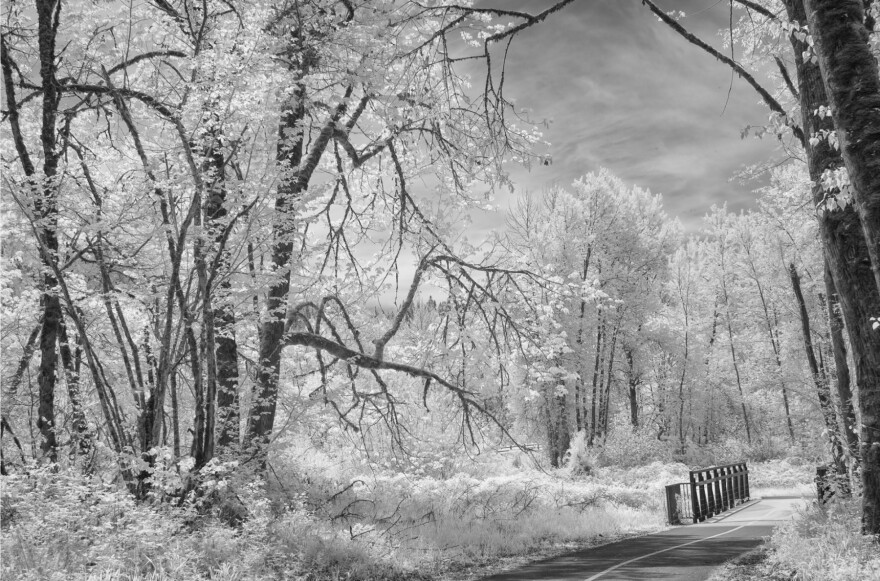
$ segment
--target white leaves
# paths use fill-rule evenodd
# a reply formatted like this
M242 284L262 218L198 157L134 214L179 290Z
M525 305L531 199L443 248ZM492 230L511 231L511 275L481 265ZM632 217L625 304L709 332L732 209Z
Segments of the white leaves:
M806 50L802 52L802 57L805 62L808 63L818 64L818 58L814 50L810 49L811 50Z
M851 192L851 185L847 169L842 166L834 169L826 169L821 176L821 185L823 190L827 192L838 190L842 193Z
M839 150L839 144L837 132L834 130L828 130L822 129L810 135L809 143L814 147L820 144L823 140L828 142L831 147L836 150ZM823 114L829 114L824 112L823 112Z
M824 118L832 118L832 111L830 106L821 105L816 109L814 111L814 115L821 119Z

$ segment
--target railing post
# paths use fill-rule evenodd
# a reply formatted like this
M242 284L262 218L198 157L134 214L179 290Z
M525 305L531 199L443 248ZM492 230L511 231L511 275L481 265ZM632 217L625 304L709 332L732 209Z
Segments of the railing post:
M733 474L734 495L733 500L734 501L733 506L735 506L740 501L741 497L741 482L738 468L735 464L732 468Z
M682 513L686 512L680 504L686 502L684 491L682 487L684 483L679 483L666 486L666 493L667 515L669 524L682 524L681 519Z
M720 477L719 486L720 486L722 501L722 509L726 511L729 507L728 484L728 470L726 466L719 468Z
M697 483L699 487L699 498L701 509L699 521L703 521L707 518L708 510L708 506L706 490L706 486L703 475L704 471L697 471Z
M749 480L748 469L747 464L743 463L742 465L744 474L745 498L746 499L750 499Z
M724 470L720 468L715 468L713 471L713 477L715 481L713 485L715 494L716 504L716 514L723 512L725 510L721 487L722 471Z
M692 470L689 475L689 486L691 495L692 515L693 522L696 523L698 522L699 509L697 497L695 477Z
M707 490L708 506L707 516L709 517L713 516L719 512L716 505L716 501L714 491L714 483L708 482L706 485ZM706 480L711 480L713 477L713 472L711 469L705 471Z
M735 505L735 496L733 476L734 472L733 468L729 465L726 469L726 474L727 476L725 481L727 488L727 498L728 508L733 508Z

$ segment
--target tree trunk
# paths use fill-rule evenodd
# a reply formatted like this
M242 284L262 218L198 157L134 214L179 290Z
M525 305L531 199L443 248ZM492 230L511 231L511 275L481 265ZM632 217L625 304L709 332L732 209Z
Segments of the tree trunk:
M169 387L172 410L171 418L172 422L173 446L174 458L180 458L181 454L181 443L179 417L178 390L176 377L177 377L176 371L169 376Z
M603 401L601 428L602 443L606 440L608 431L608 423L610 404L610 399L613 370L615 360L617 336L621 325L621 318L619 318L612 334L608 359L607 371L605 383L605 393Z
M744 391L742 385L732 331L732 323L727 298L725 293L726 319L730 350L737 385L741 400L741 408L745 425L747 439L747 443L751 446L751 430L749 418L746 405Z
M80 387L80 377L79 373L81 356L81 347L77 346L77 354L75 358L71 352L66 326L62 320L59 329L59 349L66 374L67 390L71 408L72 439L78 454L85 455L91 451L92 445L91 436L88 432L88 425L83 408Z
M835 364L835 382L840 404L839 413L843 423L842 427L850 458L857 463L858 457L858 437L857 428L846 349L843 336L843 321L839 309L839 301L829 267L826 262L825 276L826 296L832 352Z
M43 101L40 138L44 157L42 182L35 190L37 197L34 202L35 212L40 219L39 235L44 263L49 267L48 261L57 261L58 244L57 233L57 189L56 178L58 162L58 154L56 150L56 121L60 95L56 78L56 53L55 48L58 18L62 3L51 0L37 0L36 4L38 20L38 40ZM39 401L37 426L41 435L41 451L52 463L57 459L55 426L54 391L56 383L58 330L62 316L55 275L48 267L43 277L43 324L40 338Z
M588 444L591 448L594 444L597 433L597 416L599 380L599 373L603 344L604 318L600 316L600 320L597 325L596 344L592 382L591 412Z
M216 346L218 390L218 419L219 431L217 444L223 450L234 451L240 444L239 378L237 348L234 328L235 322L235 315L231 305L223 305L215 310ZM231 290L228 280L220 284L221 291L227 292Z
M868 44L868 31L865 26L864 6L860 0L805 0L807 18L833 118L843 159L852 185L853 196L867 244L876 286L880 293L880 77L875 59Z
M230 288L229 275L229 255L225 248L225 242L228 232L222 221L228 215L224 203L226 198L225 179L225 161L219 136L214 132L206 137L207 144L204 156L203 170L212 182L207 187L203 210L206 231L216 257L209 270L207 262L208 250L200 240L195 243L194 251L202 296L202 316L204 324L202 338L202 350L205 364L204 417L202 427L203 433L200 439L201 448L196 452L196 466L202 466L214 457L216 442L224 449L237 448L239 419L238 402L238 372L237 349L234 332L235 317L231 307L215 302L218 298L215 288L228 293ZM215 432L218 414L220 418L220 429L219 442Z
M779 327L778 316L775 306L773 309L773 326L770 332L771 338L775 344L774 352L776 356L778 370L782 375L782 369L781 356L779 351L781 343L779 336ZM781 376L780 382L783 398L784 409L786 416L789 432L792 442L796 440L790 412L790 408L787 388L783 378ZM768 325L771 324L768 317Z
M302 85L298 85L283 112L279 129L279 142L276 155L277 163L281 169L294 174L282 180L277 190L270 269L277 278L268 289L265 318L260 328L257 377L248 424L246 445L263 448L268 444L274 424L288 294L290 287L290 272L295 228L292 206L303 190L296 174L302 161L304 144L301 137L294 138L292 145L288 145L291 135L296 135L305 116L305 95Z
M871 329L871 320L880 310L880 293L871 263L869 250L858 214L852 205L846 205L836 210L821 212L819 220L827 261L840 301L841 311L852 349L856 386L862 418L860 458L862 464L863 504L863 525L866 532L880 532L880 427L880 334ZM830 120L813 114L816 109L829 103L819 66L803 59L802 54L810 48L792 34L791 39L796 63L803 127L807 135L835 128ZM814 203L820 205L826 196L820 181L824 170L842 167L843 161L840 152L831 147L824 138L815 143L805 142ZM802 0L784 0L790 21L804 24L808 21Z
M566 455L570 446L570 437L567 416L567 408L566 396L563 392L555 395L555 400L557 407L557 414L556 419L557 423L556 428L557 439L556 443L557 467L562 466Z
M557 390L557 384L547 384L545 388L545 406L547 437L547 454L551 467L556 468L562 467L564 458L570 447L570 438L567 414L568 410L566 392Z
M42 320L41 319L29 335L28 339L23 348L23 352L15 372L10 380L4 383L8 394L16 394L23 377L29 366L32 358L37 346L37 339L39 338L42 328Z
M629 347L625 347L624 353L627 363L628 385L628 391L630 411L631 424L633 428L639 428L638 387L641 382L640 375L636 373L634 362L633 349Z
M737 386L741 401L741 407L746 431L747 443L751 446L751 430L744 392L742 385L737 358L734 338L732 332L732 321L730 307L729 297L726 286L726 276L724 266L723 247L721 256L722 260L722 289L726 318L726 325L728 333L730 351L732 364L734 369Z
M709 389L705 429L704 429L706 444L712 439L712 433L714 406L714 382L710 381L711 370L710 365L712 349L716 340L718 319L719 314L718 309L718 298L716 294L715 304L713 310L712 328L704 362L706 370L705 376Z
M842 476L846 476L846 469L843 457L843 449L838 432L836 416L828 385L820 375L818 364L813 347L808 313L800 284L800 280L795 265L791 262L789 269L791 282L798 306L802 327L803 340L809 368L815 384L822 414L828 436L836 472Z
M778 371L780 375L779 379L788 431L792 443L796 440L792 421L790 413L790 408L787 390L782 372L782 366L779 346L777 342L777 338L774 334L774 326L771 320L766 298L756 270L753 263L751 263L754 279L763 311L772 350L773 351Z
M578 364L579 372L575 381L575 397L574 399L576 430L581 431L585 428L584 424L586 419L585 412L586 408L583 401L585 396L583 376L583 365ZM583 352L583 336L585 316L587 301L581 297L579 307L578 330L576 341L576 356L579 362L584 361ZM588 245L582 268L581 279L582 285L586 281L592 250L592 245Z
M679 402L678 427L679 443L679 450L684 454L685 447L684 424L684 407L685 403L684 392L684 387L688 365L689 353L689 317L685 309L685 326L684 349L684 355L681 374L679 380L678 392Z

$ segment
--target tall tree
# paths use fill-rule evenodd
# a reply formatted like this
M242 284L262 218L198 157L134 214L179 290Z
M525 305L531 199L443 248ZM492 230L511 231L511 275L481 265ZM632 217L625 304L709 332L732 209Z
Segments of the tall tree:
M843 160L852 186L854 204L857 209L874 278L873 297L880 297L880 76L876 58L869 48L864 3L858 0L829 1L825 0L804 0L806 13ZM862 411L861 451L863 493L862 500L862 521L864 533L880 535L880 352L876 351L870 357L873 368L869 381L859 382L859 400Z
M796 70L796 83L792 81L782 57L759 40L748 42L754 52L773 57L788 90L800 111L801 125L796 124L783 106L739 63L723 54L692 34L649 0L644 0L649 9L680 35L729 67L752 86L784 127L788 127L805 151L812 185L812 200L820 211L818 217L827 260L838 292L855 364L855 382L859 392L867 395L859 399L863 417L867 417L869 424L880 417L878 396L880 385L880 337L871 330L871 320L880 307L880 294L872 257L876 251L876 243L870 249L859 211L844 200L837 202L838 189L832 177L845 161L828 136L837 130L832 103L826 90L826 83L817 60L803 57L812 53L805 30L808 16L804 0L783 0L786 18L760 3L737 1L748 13L743 29L759 35L762 28L756 22L786 24L779 28L787 38ZM838 6L844 8L836 28L830 20L830 10L838 3L825 1L824 23L828 25L828 31L819 31L824 26L811 27L815 36L841 34L856 57L848 62L845 51L838 51L842 61L838 88L842 88L847 79L855 80L853 64L869 76L867 91L858 91L858 104L870 103L875 91L871 79L876 78L876 64L869 64L870 56L865 39L864 9L857 0L849 0ZM877 531L880 482L877 472L869 469L861 478L866 492L863 507L863 521L866 531ZM865 115L865 109L844 112L846 132L852 130L853 115ZM863 160L873 138L858 145L855 158ZM825 43L825 56L820 54L819 63L841 47ZM877 428L863 425L862 435L873 439L878 432ZM876 454L877 446L867 450L862 440L861 454ZM773 34L770 46L785 47ZM876 124L869 109L866 128ZM868 229L876 229L875 223L868 222ZM865 195L864 183L858 195ZM831 105L832 117L825 115Z
M830 108L842 156L852 187L854 202L859 215L878 291L880 291L880 75L876 59L868 45L869 31L866 25L865 2L858 0L804 0L804 6Z

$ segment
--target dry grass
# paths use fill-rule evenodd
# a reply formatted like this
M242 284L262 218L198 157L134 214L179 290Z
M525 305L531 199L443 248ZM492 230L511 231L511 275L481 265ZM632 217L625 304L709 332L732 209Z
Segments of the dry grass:
M857 501L847 500L820 508L816 503L805 509L798 520L785 524L775 531L768 544L728 563L717 571L708 581L744 581L758 579L773 581L880 581L880 552L877 545L868 538L859 534Z
M412 475L387 470L364 472L364 465L336 463L313 452L302 461L275 462L279 482L268 490L240 483L233 485L251 515L240 529L232 529L210 514L201 514L192 506L174 510L163 504L139 504L114 487L70 473L33 473L28 477L4 477L2 574L4 579L132 579L172 580L215 579L230 581L295 578L310 581L345 579L353 581L473 578L549 556L664 528L663 486L686 475L687 468L679 464L595 469L588 475L559 471L547 473L506 457L475 462L469 471L448 476ZM763 471L758 467L759 481L785 483L785 488L755 488L754 494L777 495L805 492L806 484L791 486L792 474L806 473L801 467L778 463Z
M242 486L237 490L251 516L240 529L230 528L210 513L201 513L193 506L177 509L164 504L139 504L118 488L71 473L42 473L38 470L29 475L3 478L3 579L123 580L150 579L157 581L211 579L234 581L296 578L305 581L344 579L351 581L422 579L470 571L487 571L525 556L537 558L562 550L663 527L661 509L653 493L533 471L490 477L461 474L447 480L387 473L368 476L351 473L348 481L323 481L317 473L296 487L290 481L284 491Z
M823 507L814 504L806 508L799 519L786 524L777 529L769 542L772 552L771 559L778 569L794 573L799 581L880 581L880 552L877 542L859 533L859 509L857 499L835 501Z

